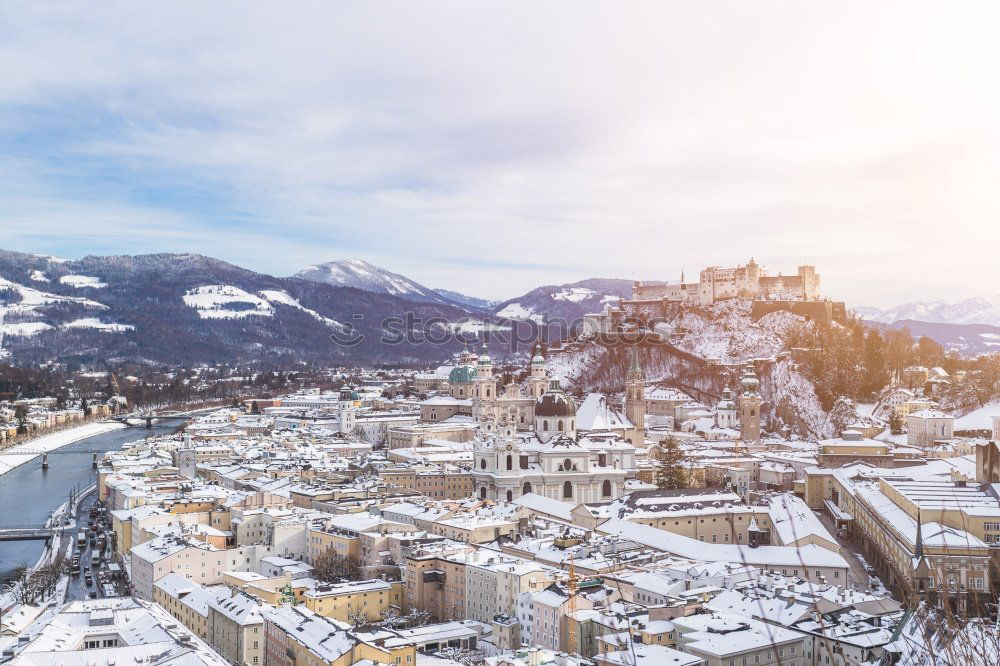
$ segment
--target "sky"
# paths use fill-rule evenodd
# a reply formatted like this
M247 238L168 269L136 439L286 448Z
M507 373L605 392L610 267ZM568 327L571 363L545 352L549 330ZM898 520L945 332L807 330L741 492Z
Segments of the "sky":
M850 2L331 2L11 2L0 7L0 248L77 257L89 254L200 252L274 275L289 275L312 263L361 257L429 285L501 300L537 287L597 276L672 281L708 265L736 265L754 257L774 274L812 263L821 272L825 294L861 306L997 293L1000 234L1000 48L998 3Z

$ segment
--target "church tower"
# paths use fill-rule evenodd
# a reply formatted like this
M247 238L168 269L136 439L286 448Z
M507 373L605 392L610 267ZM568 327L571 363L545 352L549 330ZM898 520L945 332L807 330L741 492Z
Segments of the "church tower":
M746 442L755 442L760 440L760 413L762 401L759 391L759 382L756 376L754 365L751 360L746 366L741 381L742 392L740 399L740 425L741 439Z
M628 436L633 446L642 446L645 436L645 418L646 408L644 395L645 377L639 359L637 346L633 345L630 351L629 369L626 375L626 385L624 407L626 416L635 428Z
M731 391L728 387L723 390L722 397L717 406L716 413L716 424L719 428L728 429L736 429L737 425L737 410L735 401L733 400Z
M545 393L548 381L547 376L546 362L541 352L541 345L536 343L532 359L530 364L529 375L527 382L528 386L528 391L531 397L536 400L542 397Z
M485 342L477 361L474 382L473 416L479 421L493 420L497 418L496 408L497 404L497 381L493 374L492 360L489 355L487 344Z
M354 431L356 424L356 401L360 399L357 393L351 386L344 386L339 394L337 410L340 432L350 434Z

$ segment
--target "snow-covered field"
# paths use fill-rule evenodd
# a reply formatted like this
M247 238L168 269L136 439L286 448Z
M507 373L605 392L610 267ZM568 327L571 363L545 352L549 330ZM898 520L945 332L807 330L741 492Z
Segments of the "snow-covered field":
M97 318L82 318L64 324L62 328L91 328L107 332L122 332L130 330L134 330L134 326L116 323L103 322Z
M4 335L20 337L31 337L43 331L52 329L52 326L43 322L23 322L17 323L4 324L0 329Z
M108 284L95 277L79 275L67 275L59 278L59 283L71 286L75 288L106 288Z
M37 457L37 453L18 453L22 451L34 451L47 452L60 448L89 437L124 428L124 424L113 422L98 422L83 425L43 436L4 450L0 455L0 475L5 473Z
M274 312L272 305L265 299L249 293L237 287L228 285L206 285L187 291L183 297L185 304L196 309L201 319L237 319L249 316L273 316ZM235 304L245 304L251 307L236 309L229 307Z
M134 330L133 326L124 324L104 322L95 317L75 320L61 325L61 329L89 328L111 333L117 333ZM4 335L15 337L31 337L45 331L54 329L56 327L44 322L21 322L4 324L0 329Z
M581 287L575 287L571 288L564 288L562 291L551 294L554 300L563 300L573 302L579 302L594 296L597 292L592 289Z
M496 313L496 316L513 320L529 321L534 321L538 323L544 323L544 314L536 314L532 308L527 308L518 303L511 303Z
M499 325L487 323L477 319L471 318L448 324L451 330L455 333L479 335L485 332L498 332L511 330L510 326Z
M0 277L0 289L9 289L18 293L21 301L3 306L8 313L32 313L37 307L56 303L74 303L95 309L108 309L105 305L86 298L57 295L13 282L4 278Z

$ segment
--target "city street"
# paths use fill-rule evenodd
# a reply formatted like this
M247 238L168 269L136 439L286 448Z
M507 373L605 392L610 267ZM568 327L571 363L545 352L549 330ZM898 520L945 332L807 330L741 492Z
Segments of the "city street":
M871 590L870 577L865 567L863 559L859 559L860 550L849 541L840 537L837 533L833 519L823 511L814 511L822 523L840 546L840 554L849 564L848 579L848 584L860 590L865 591Z
M76 530L67 530L63 537L63 548L66 548L69 543L73 544L73 556L80 556L80 574L71 574L69 586L67 592L67 601L90 598L91 594L101 597L106 596L105 592L110 591L112 596L117 595L117 585L111 579L108 568L109 561L106 557L102 559L96 569L92 569L92 555L97 547L88 543L84 550L78 550L76 546L76 536L78 532L86 530L90 519L89 514L90 508L96 503L96 494L91 494L80 503L75 517L77 525ZM91 571L92 577L92 585L86 585L86 571ZM105 586L100 583L101 579L109 581ZM105 552L110 552L110 544Z

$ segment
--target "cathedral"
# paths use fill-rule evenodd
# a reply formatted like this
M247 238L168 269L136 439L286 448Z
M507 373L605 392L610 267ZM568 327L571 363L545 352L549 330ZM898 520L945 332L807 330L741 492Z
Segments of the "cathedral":
M536 347L525 382L513 382L501 388L494 374L488 351L485 346L472 367L468 353L452 372L458 382L451 387L452 395L471 395L473 416L480 424L480 433L474 445L474 481L477 497L509 502L523 494L533 493L568 502L606 502L623 495L627 477L636 470L635 448L642 445L641 436L644 418L643 374L634 349L631 357L626 392L626 413L630 421L627 440L621 433L602 430L578 432L575 402L562 389L557 379L550 379L540 349Z

